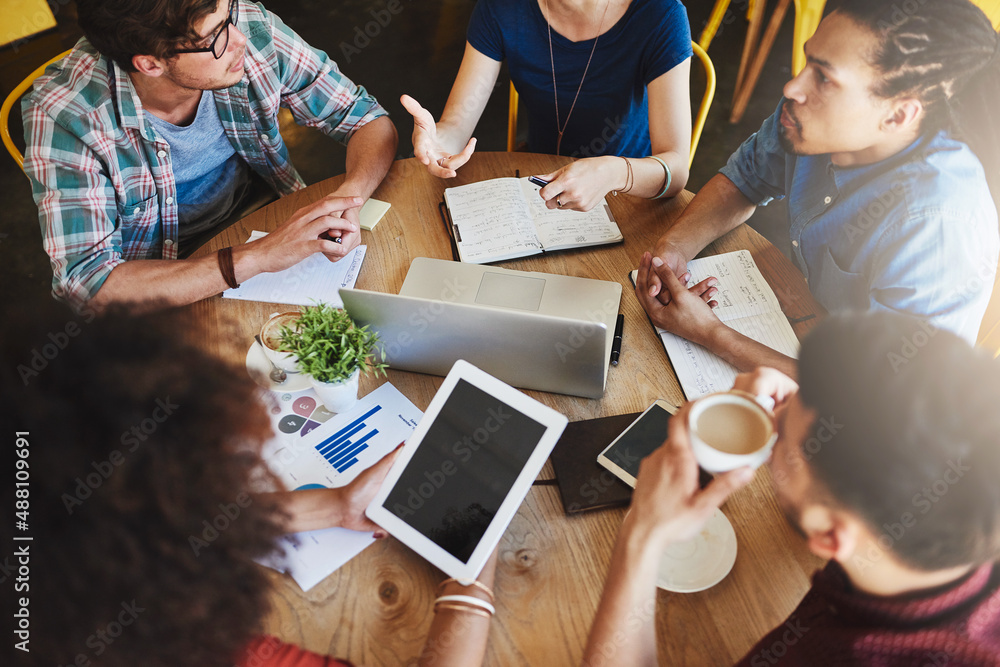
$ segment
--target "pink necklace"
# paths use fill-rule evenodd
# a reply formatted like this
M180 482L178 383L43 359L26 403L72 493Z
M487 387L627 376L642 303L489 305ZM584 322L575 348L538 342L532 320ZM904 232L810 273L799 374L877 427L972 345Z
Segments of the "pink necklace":
M550 55L550 60L552 71L555 106L556 124L558 135L557 142L556 155L560 155L561 143L564 134L578 98L591 63L599 38L603 31L603 25L612 0L608 0L599 26L597 38L595 37L591 53L589 57L582 77L569 112L564 123L560 123L560 119L558 103L558 96L556 82L552 41L550 23L546 20L548 32L548 40Z

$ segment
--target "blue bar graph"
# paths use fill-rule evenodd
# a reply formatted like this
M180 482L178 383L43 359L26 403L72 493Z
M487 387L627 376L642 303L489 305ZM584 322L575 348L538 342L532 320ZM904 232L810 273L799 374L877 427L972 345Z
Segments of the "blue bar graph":
M366 420L381 410L383 406L377 405L360 417L316 445L316 449L338 472L342 473L358 462L356 455L367 448L366 441L378 434L378 430L373 428L365 433L361 434L367 426ZM353 437L360 434L359 438Z

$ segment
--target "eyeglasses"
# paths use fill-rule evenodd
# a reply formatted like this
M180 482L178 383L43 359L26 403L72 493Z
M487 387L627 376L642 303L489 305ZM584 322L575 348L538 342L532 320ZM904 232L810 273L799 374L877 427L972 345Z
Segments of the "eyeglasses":
M239 4L238 0L231 0L230 4L228 17L221 27L209 46L205 47L182 49L176 49L174 52L178 54L187 53L198 53L211 52L215 59L220 59L227 50L229 38L229 27L236 24L239 14Z

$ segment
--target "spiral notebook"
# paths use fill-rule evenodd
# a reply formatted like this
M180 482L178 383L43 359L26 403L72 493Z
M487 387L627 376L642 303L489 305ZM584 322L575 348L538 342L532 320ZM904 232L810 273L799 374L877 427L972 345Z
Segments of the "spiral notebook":
M456 244L459 259L464 262L482 264L539 254L552 251L617 243L624 239L605 201L587 212L546 208L544 200L538 195L539 187L530 183L527 178L506 177L445 189L444 197L450 217L450 232Z
M720 303L714 311L719 319L738 332L777 351L794 358L798 356L799 342L780 306L778 299L756 265L749 251L742 250L692 260L688 265L692 285L714 275L719 280L717 296L712 297ZM712 392L730 390L739 370L701 346L661 329L656 329L685 395L690 401ZM634 285L638 271L633 271L630 276Z

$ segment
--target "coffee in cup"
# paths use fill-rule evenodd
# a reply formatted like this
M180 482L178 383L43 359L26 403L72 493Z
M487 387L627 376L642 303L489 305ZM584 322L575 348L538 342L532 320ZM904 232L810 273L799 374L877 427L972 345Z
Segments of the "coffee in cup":
M719 473L746 466L756 469L767 460L777 439L777 432L773 415L763 402L750 394L736 390L710 394L699 399L694 403L689 414L689 426L692 448L699 465L708 472Z
M301 372L294 354L278 350L281 342L281 331L283 327L292 327L301 315L298 311L273 314L261 328L260 335L262 346L266 355L271 362L286 372L296 373Z

